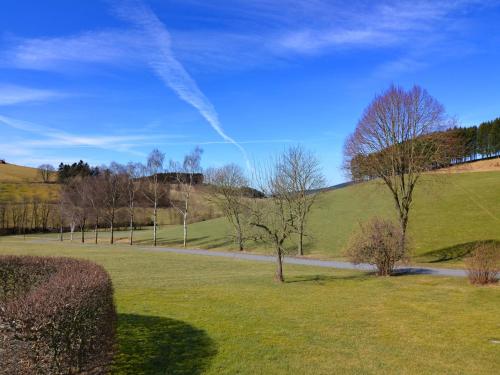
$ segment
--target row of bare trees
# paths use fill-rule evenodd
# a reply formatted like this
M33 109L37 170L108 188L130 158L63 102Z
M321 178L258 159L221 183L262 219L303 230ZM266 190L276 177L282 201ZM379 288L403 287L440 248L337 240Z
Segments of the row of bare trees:
M35 197L20 199L13 199L8 202L0 203L0 234L15 233L22 234L34 232L43 232L48 231L51 226L54 225L53 208L50 200L35 196Z
M190 154L186 155L182 163L171 161L168 168L165 164L165 154L155 148L149 155L146 164L136 163L130 163L123 165L114 162L107 166L99 167L99 173L95 174L73 177L63 184L59 206L61 220L61 241L64 226L69 227L72 240L74 231L78 228L81 235L81 243L85 242L85 234L91 222L93 224L94 236L94 243L98 242L99 228L103 226L109 228L111 245L115 242L115 231L119 212L122 222L125 214L129 232L129 245L134 243L134 230L137 225L136 213L139 208L151 207L151 219L153 227L153 245L157 246L158 236L158 215L160 207L173 207L182 215L184 226L184 235L183 242L185 247L187 242L187 230L190 207L191 192L195 183L194 176L201 171L200 165L202 150L197 147ZM173 199L170 193L173 188L180 192L180 199Z

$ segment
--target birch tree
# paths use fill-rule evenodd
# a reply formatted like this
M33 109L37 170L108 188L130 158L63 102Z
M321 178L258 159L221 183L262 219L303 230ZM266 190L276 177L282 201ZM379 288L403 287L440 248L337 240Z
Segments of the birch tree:
M195 175L201 172L201 156L203 151L200 147L196 147L192 152L185 156L182 164L172 161L170 163L170 168L176 177L177 187L181 194L181 200L179 203L172 199L172 204L182 217L183 223L183 247L187 247L188 225L188 218L190 207L189 205L192 191L195 181Z
M160 200L166 194L164 174L164 166L165 154L157 149L155 149L149 154L145 168L143 168L143 174L142 181L144 185L142 189L143 196L153 205L153 246L157 245L158 208Z

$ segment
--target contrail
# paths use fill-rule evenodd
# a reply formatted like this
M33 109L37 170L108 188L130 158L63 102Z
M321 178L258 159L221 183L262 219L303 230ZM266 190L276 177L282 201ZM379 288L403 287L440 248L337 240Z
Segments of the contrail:
M216 132L226 141L236 146L241 152L245 160L248 169L251 170L251 165L245 149L231 137L226 134L222 127L215 108L183 66L175 57L171 48L171 39L170 34L166 28L152 10L139 1L133 1L117 8L117 12L120 17L132 23L143 31L152 41L157 50L149 54L149 63L159 77L183 100L196 108Z

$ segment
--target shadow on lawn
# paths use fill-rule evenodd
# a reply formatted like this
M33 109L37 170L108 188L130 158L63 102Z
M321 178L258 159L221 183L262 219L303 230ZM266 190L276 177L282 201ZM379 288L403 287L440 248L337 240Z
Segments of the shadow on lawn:
M500 245L500 241L494 240L485 240L483 241L475 241L459 244L444 248L428 252L420 256L421 260L431 263L437 263L451 261L456 260L460 260L469 255L479 243L490 243Z
M113 374L202 374L209 366L212 358L217 352L215 343L204 331L177 320L166 318L128 314L119 314L117 334L118 338L118 348L113 367Z
M330 282L338 280L358 280L367 279L369 276L375 274L371 272L364 272L358 274L342 276L313 275L301 276L297 276L286 278L285 281L287 283L295 283L314 282L320 285L324 285L326 282Z

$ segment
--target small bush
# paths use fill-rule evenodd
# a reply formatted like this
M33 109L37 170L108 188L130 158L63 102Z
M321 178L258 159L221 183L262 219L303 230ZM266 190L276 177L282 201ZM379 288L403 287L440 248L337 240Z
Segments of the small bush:
M113 352L116 315L113 299L113 290L110 278L103 268L91 262L65 258L55 258L0 256L1 291L0 296L0 374L107 374Z
M465 263L469 280L473 284L477 284L481 285L494 283L498 281L498 275L500 272L500 246L495 243L488 243L484 242L477 245L471 256L465 259Z
M352 236L345 253L349 260L355 264L366 263L373 265L377 268L378 275L383 276L391 275L395 267L398 262L405 262L408 260L407 251L407 244L402 234L400 227L391 221L379 218L373 218L368 222L361 225L360 230Z

